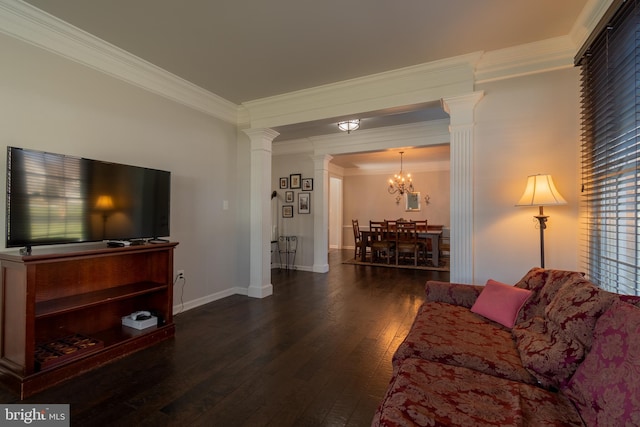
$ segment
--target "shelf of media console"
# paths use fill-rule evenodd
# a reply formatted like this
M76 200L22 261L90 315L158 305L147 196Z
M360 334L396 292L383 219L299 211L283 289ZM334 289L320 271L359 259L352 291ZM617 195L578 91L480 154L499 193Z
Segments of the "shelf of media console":
M101 305L138 296L167 290L168 286L165 284L150 282L139 282L115 287L48 300L42 301L36 303L35 314L35 318L43 318L62 314L91 307L95 307Z

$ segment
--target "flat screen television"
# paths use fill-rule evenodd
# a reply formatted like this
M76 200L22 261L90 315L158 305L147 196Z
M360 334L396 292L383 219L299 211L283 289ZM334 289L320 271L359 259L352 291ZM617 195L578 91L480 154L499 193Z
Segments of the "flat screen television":
M117 240L160 240L170 234L170 192L171 172L13 147L7 147L6 247L24 247L30 251L30 246Z

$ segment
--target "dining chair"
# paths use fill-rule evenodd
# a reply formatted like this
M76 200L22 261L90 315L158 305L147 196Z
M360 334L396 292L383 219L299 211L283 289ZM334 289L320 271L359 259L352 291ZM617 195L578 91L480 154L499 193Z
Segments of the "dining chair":
M414 266L417 266L420 246L418 239L417 227L415 222L407 221L409 222L397 222L395 235L396 237L395 249L396 259L396 265L399 265L400 257L402 255L412 255Z
M389 220L385 219L384 221L387 225L388 232L392 234L395 233L396 227L398 220Z
M418 262L426 264L430 246L431 245L430 240L427 235L428 227L428 220L417 220L413 221L416 225L416 232L418 236Z
M369 228L370 226L370 233L371 241L370 243L372 255L372 262L377 262L384 254L387 264L390 264L391 255L395 247L395 239L389 235L388 224L383 221L370 221Z
M428 229L428 220L424 219L426 220L417 220L413 221L416 225L416 231L419 233L426 233Z
M352 225L354 237L354 242L355 248L354 255L354 259L357 259L361 251L361 234L359 228L359 223L357 219L352 219Z
M354 255L354 259L358 260L360 256L360 258L365 259L362 255L362 251L364 247L366 257L367 248L371 247L370 246L368 241L363 243L363 236L361 231L360 231L358 219L352 219L352 225L354 236L354 242L355 246Z

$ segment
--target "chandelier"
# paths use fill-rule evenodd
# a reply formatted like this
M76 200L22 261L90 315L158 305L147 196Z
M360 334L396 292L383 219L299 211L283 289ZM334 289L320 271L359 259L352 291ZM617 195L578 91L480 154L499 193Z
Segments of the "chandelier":
M393 178L389 179L389 183L388 192L391 194L399 193L399 195L402 195L406 192L414 192L414 188L412 182L411 176L408 172L406 175L403 172L403 156L404 152L401 151L400 154L401 158L400 171L397 175L396 173ZM397 198L399 201L399 196Z
M338 122L338 127L341 131L345 131L348 133L359 128L360 124L360 120L358 119L351 119L353 120L349 120Z

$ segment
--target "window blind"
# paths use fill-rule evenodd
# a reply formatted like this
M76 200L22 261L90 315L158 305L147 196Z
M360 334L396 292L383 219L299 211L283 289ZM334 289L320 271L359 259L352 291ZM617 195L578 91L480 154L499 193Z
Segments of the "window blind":
M598 34L589 40L589 45L577 62L581 67L582 196L581 200L582 224L585 250L581 257L582 265L590 280L608 290L624 294L640 295L640 247L639 243L640 207L640 132L640 0L629 0L614 3L615 11L607 14L607 21Z

